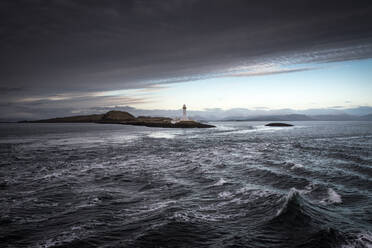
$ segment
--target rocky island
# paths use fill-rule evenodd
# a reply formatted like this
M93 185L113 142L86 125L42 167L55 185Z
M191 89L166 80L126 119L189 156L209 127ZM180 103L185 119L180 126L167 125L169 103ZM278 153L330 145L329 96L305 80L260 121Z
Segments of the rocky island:
M22 123L90 123L113 124L133 125L142 126L152 127L173 128L211 128L215 127L215 126L198 122L192 120L188 120L174 121L173 119L166 117L160 117L140 116L136 117L131 114L127 112L121 111L110 111L104 114L98 114L66 117L47 119L43 120L29 121L22 121Z
M293 126L292 124L282 123L269 123L264 126L275 127L289 127Z

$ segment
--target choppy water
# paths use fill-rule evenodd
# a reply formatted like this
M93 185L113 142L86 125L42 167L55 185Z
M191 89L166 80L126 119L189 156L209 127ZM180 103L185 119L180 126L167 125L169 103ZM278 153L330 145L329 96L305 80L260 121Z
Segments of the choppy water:
M162 129L116 125L80 124L0 124L0 247L351 247L372 247L372 122L294 122L295 128L268 128L257 122L219 122L216 129Z

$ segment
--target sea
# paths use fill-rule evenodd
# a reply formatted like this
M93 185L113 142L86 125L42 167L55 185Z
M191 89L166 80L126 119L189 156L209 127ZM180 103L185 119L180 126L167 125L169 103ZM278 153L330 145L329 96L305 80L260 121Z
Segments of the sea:
M264 122L211 122L217 127L209 129L173 129L107 124L30 124L0 124L0 247L171 247L266 247L322 247L359 248L372 247L372 122L291 122L294 127L266 127Z

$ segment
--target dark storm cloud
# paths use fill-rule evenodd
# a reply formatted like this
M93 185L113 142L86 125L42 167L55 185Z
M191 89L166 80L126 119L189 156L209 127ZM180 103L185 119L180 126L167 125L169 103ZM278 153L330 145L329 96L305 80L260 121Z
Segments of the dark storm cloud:
M74 92L78 93L147 87L153 84L183 81L225 75L235 75L240 68L245 75L261 73L276 73L277 66L314 62L328 62L368 58L372 56L372 1L351 1L285 0L279 1L213 0L169 0L155 1L133 0L93 0L89 1L77 0L1 0L0 5L0 39L1 94L14 97L47 96ZM257 64L268 70L256 70ZM6 89L28 89L21 91L12 91ZM275 69L270 68L275 63Z
M4 93L2 94L7 94L21 91L24 90L20 87L16 87L0 86L0 92Z

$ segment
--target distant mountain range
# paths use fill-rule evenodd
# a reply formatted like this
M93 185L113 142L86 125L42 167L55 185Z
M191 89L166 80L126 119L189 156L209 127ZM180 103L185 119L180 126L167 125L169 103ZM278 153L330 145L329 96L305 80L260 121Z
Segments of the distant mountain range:
M367 121L372 121L372 112L371 114L365 115L360 117L360 120Z
M232 117L225 118L221 121L372 121L372 114L365 115L361 116L341 114L339 115L310 115L294 114L290 114L288 115L271 115L251 117L245 118L240 117L230 118Z
M195 120L204 121L248 120L257 121L313 121L317 120L328 121L347 121L354 120L352 121L362 120L371 121L372 107L368 106L361 106L353 108L341 108L339 105L332 108L310 109L301 110L289 109L279 109L273 110L262 108L251 109L243 108L234 108L225 110L219 108L199 110L193 110L193 106L190 105L187 111L189 117ZM145 115L146 116L164 116L172 118L178 117L182 115L182 110L151 110L139 109L127 106L122 106L113 108L114 110L125 111L129 112L137 116ZM96 113L102 111L107 111L112 110L112 107L109 109L105 107L91 109ZM81 114L88 113L90 112L82 112Z

